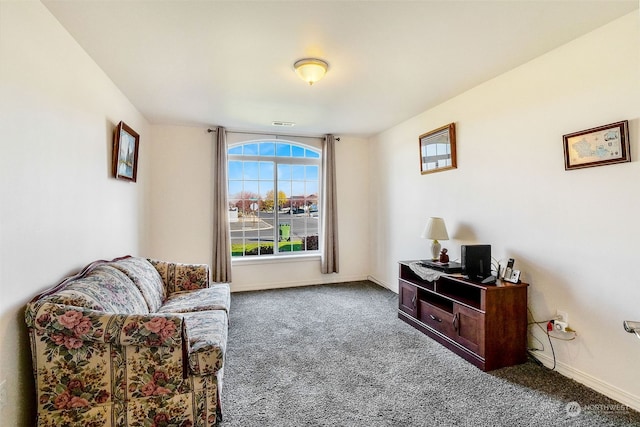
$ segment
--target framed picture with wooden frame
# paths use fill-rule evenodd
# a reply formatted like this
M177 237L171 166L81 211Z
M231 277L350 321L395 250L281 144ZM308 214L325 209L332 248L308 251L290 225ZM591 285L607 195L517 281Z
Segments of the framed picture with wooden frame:
M619 122L569 134L563 136L564 152L565 170L584 168L618 163L631 162L630 150L628 121Z
M120 179L136 182L138 161L139 139L140 135L122 121L117 126L114 133L112 164L114 177Z
M451 123L439 128L423 134L419 136L420 162L420 168L421 174L427 174L457 168L455 123Z

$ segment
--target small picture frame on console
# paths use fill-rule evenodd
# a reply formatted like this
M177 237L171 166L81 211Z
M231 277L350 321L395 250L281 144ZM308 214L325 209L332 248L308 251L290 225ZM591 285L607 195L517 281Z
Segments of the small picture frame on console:
M568 170L613 164L627 162L631 161L629 142L629 136L628 121L623 121L590 129L569 134L563 136L565 169Z
M114 133L112 164L113 173L115 178L135 182L137 177L138 150L140 135L122 121L117 126Z

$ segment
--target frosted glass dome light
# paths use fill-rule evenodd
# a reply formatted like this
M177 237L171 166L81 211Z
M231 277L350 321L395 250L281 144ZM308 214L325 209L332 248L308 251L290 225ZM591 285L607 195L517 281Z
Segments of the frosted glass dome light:
M328 63L322 60L314 58L305 58L295 62L294 65L296 72L303 80L311 85L323 78L328 69Z

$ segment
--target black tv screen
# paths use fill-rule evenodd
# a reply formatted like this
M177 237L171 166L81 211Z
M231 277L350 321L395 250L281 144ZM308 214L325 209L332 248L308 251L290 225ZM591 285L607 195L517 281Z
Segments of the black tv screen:
M461 248L461 256L462 274L468 277L468 279L475 281L481 281L491 276L491 245L463 245Z

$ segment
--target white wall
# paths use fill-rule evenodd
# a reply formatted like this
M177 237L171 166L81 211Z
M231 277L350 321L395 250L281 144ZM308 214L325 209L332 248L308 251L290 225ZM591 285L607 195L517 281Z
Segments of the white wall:
M635 267L640 264L640 201L638 197L640 121L640 29L638 12L634 12L570 43L394 127L371 140L371 211L379 213L371 221L371 275L379 282L397 291L397 261L426 258L429 242L418 238L428 216L444 216L452 240L442 242L455 260L459 256L461 243L491 243L493 256L499 260L514 256L517 268L523 270L523 280L529 283L529 305L537 320L548 319L560 308L569 312L571 326L579 332L576 341L553 341L560 371L640 410L640 385L636 371L640 340L622 330L622 319L640 319L640 288ZM563 160L563 134L629 119L632 162L565 172ZM422 176L419 171L418 135L454 121L457 129L458 169ZM548 343L542 359L552 362ZM536 336L546 343L545 334L535 331Z
M35 406L30 354L24 318L24 306L35 295L92 260L139 253L147 233L143 225L146 214L144 197L149 165L147 153L150 142L150 126L121 93L40 2L0 2L0 175L0 382L6 380L7 403L0 416L0 424L8 426L34 425ZM112 136L114 127L122 119L141 135L138 180L135 184L110 178Z
M152 190L149 197L151 215L147 218L150 230L149 241L149 256L159 259L188 263L202 263L211 264L212 250L212 170L211 166L212 144L212 134L207 133L207 129L202 127L168 126L152 126L153 145L150 149L150 160L153 166L151 173Z
M197 262L211 264L212 249L211 202L212 186L211 151L213 136L205 128L180 126L154 126L152 131L154 144L151 150L153 186L150 201L150 256L184 262ZM232 268L232 292L366 279L368 271L369 218L367 192L369 175L366 169L368 144L366 140L352 137L342 137L336 148L340 249L340 274L321 275L319 258L270 261L262 259L249 262L234 261Z

